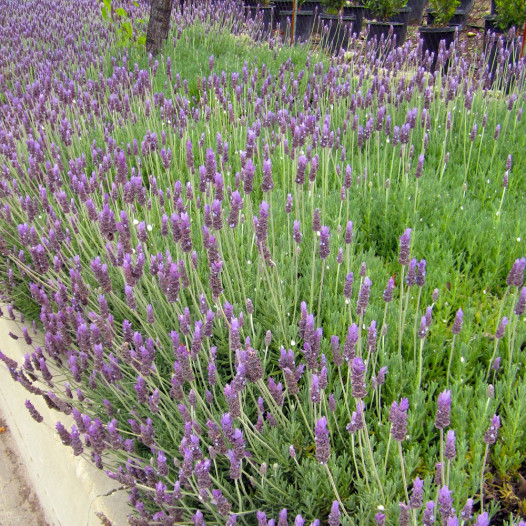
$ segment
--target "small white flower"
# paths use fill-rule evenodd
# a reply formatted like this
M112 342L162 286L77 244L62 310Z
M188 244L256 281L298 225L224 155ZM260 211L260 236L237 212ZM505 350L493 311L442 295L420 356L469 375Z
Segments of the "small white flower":
M464 357L462 355L461 360L461 362L464 363L465 361Z
M138 225L139 223L140 222L136 219L133 219L133 225Z
M296 344L295 340L291 340L290 346L291 345L293 348Z
M521 237L518 237L517 240L517 242L521 242Z
M152 225L148 224L147 227L146 227L149 232L153 231L152 230Z

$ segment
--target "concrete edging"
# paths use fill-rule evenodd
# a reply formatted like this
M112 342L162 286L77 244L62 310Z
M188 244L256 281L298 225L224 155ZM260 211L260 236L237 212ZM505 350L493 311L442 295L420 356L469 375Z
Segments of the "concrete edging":
M29 477L50 526L100 526L101 522L96 513L103 513L111 522L113 526L123 526L128 524L126 517L131 510L127 503L127 493L122 491L111 492L120 486L83 457L74 457L71 448L63 445L54 427L57 421L61 421L68 430L74 422L71 416L49 409L41 397L34 396L13 380L4 364L0 362L0 409L4 416L15 441L21 459L26 466ZM20 325L13 321L0 318L0 348L4 354L22 364L25 353L32 352L23 339ZM24 405L28 398L44 418L43 423L38 423L32 419ZM21 337L17 340L13 339L8 335L9 331Z

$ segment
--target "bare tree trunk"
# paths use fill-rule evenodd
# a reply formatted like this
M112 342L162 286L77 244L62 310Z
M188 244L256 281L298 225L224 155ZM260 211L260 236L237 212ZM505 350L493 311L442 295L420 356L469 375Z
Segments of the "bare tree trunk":
M168 37L170 19L172 8L173 0L152 0L150 14L150 18L148 24L146 42L146 51L153 55L157 55L161 49L163 41Z

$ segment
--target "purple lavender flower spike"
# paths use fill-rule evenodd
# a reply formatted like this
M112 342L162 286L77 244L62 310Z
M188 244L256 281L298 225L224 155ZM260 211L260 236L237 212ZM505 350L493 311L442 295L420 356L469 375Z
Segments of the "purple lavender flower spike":
M356 310L358 316L364 316L369 302L370 288L372 284L371 280L366 276L361 287L359 293Z
M320 232L319 255L320 259L324 260L327 259L330 254L330 249L329 240L330 236L329 231L329 227L325 226L322 226Z
M399 518L398 522L399 526L410 526L411 522L411 511L409 507L405 503L401 502L399 502Z
M387 284L386 288L383 293L383 300L387 303L391 302L393 297L393 293L395 285L394 277L390 277Z
M456 439L454 430L449 430L446 435L444 450L444 455L447 460L451 460L455 457L456 453Z
M352 221L348 221L346 227L345 233L344 240L347 245L352 243L353 239L353 223Z
M343 292L344 296L348 301L351 298L352 294L352 286L354 281L354 277L352 272L346 275L344 288Z
M451 397L451 390L445 390L439 394L438 399L438 406L436 415L435 420L435 427L438 429L443 429L449 425L450 423Z
M400 246L399 255L398 260L401 265L407 266L410 261L410 253L411 235L412 229L408 227L404 232L404 234L399 238Z
M352 397L363 399L367 394L366 390L366 386L364 377L365 373L366 367L362 359L358 357L353 359L351 367L351 375Z
M460 519L464 521L468 521L472 519L473 517L473 506L474 502L473 499L469 498L466 502L466 504L460 513Z
M435 505L434 501L428 501L426 504L425 509L423 515L422 522L423 526L432 526L435 524L435 520L434 511Z
M448 518L454 515L452 491L447 488L447 486L442 486L438 491L438 495L439 511L443 524L447 524Z
M375 520L376 526L384 526L385 524L386 515L385 514L381 512L377 512L375 515Z
M489 514L486 511L478 516L476 521L475 526L489 526L490 524Z
M409 504L410 509L419 509L423 504L423 487L424 481L418 477L413 481L413 488Z
M278 521L278 526L288 526L288 522L287 518L288 514L287 509L282 509L279 514Z
M36 422L41 423L43 420L43 418L33 405L29 400L26 400L25 405L25 406L28 410L31 416Z
M321 464L325 464L328 462L330 454L330 450L329 431L327 425L327 421L326 417L322 417L316 421L315 431L316 451L316 457L317 461Z
M331 511L329 515L328 522L329 526L339 526L341 523L340 518L341 520L341 516L340 507L338 501L333 501L331 508Z
M406 439L407 433L407 420L408 400L405 398L403 398L398 405L395 401L392 403L390 412L389 416L389 420L392 425L391 430L391 434L394 439L400 442Z
M526 309L526 287L522 287L519 298L518 299L515 307L514 312L517 316L522 316L524 313Z
M494 415L491 420L491 424L487 430L483 438L484 442L489 445L495 444L496 440L497 440L498 432L501 426L500 418L498 415Z
M452 327L452 331L454 335L455 335L459 334L462 329L463 325L463 313L462 309L459 308L459 309L456 314L455 320Z

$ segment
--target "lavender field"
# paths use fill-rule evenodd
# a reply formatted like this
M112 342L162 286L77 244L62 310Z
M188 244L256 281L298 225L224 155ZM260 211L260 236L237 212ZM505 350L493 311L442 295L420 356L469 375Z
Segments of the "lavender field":
M8 368L14 380L57 410L54 426L63 443L127 488L130 524L325 525L526 525L526 401L525 364L526 174L525 60L512 64L498 40L496 81L482 53L474 60L460 44L440 53L436 73L418 45L378 47L358 36L335 57L314 45L290 46L267 32L232 0L201 1L174 7L169 37L160 56L148 56L140 42L149 5L126 6L130 35L123 44L123 24L103 15L98 0L0 0L0 269L1 315L20 321L20 332L8 335L29 344L23 364L0 352L0 366ZM61 424L61 413L74 416L74 426ZM28 400L26 408L37 421L43 418Z

